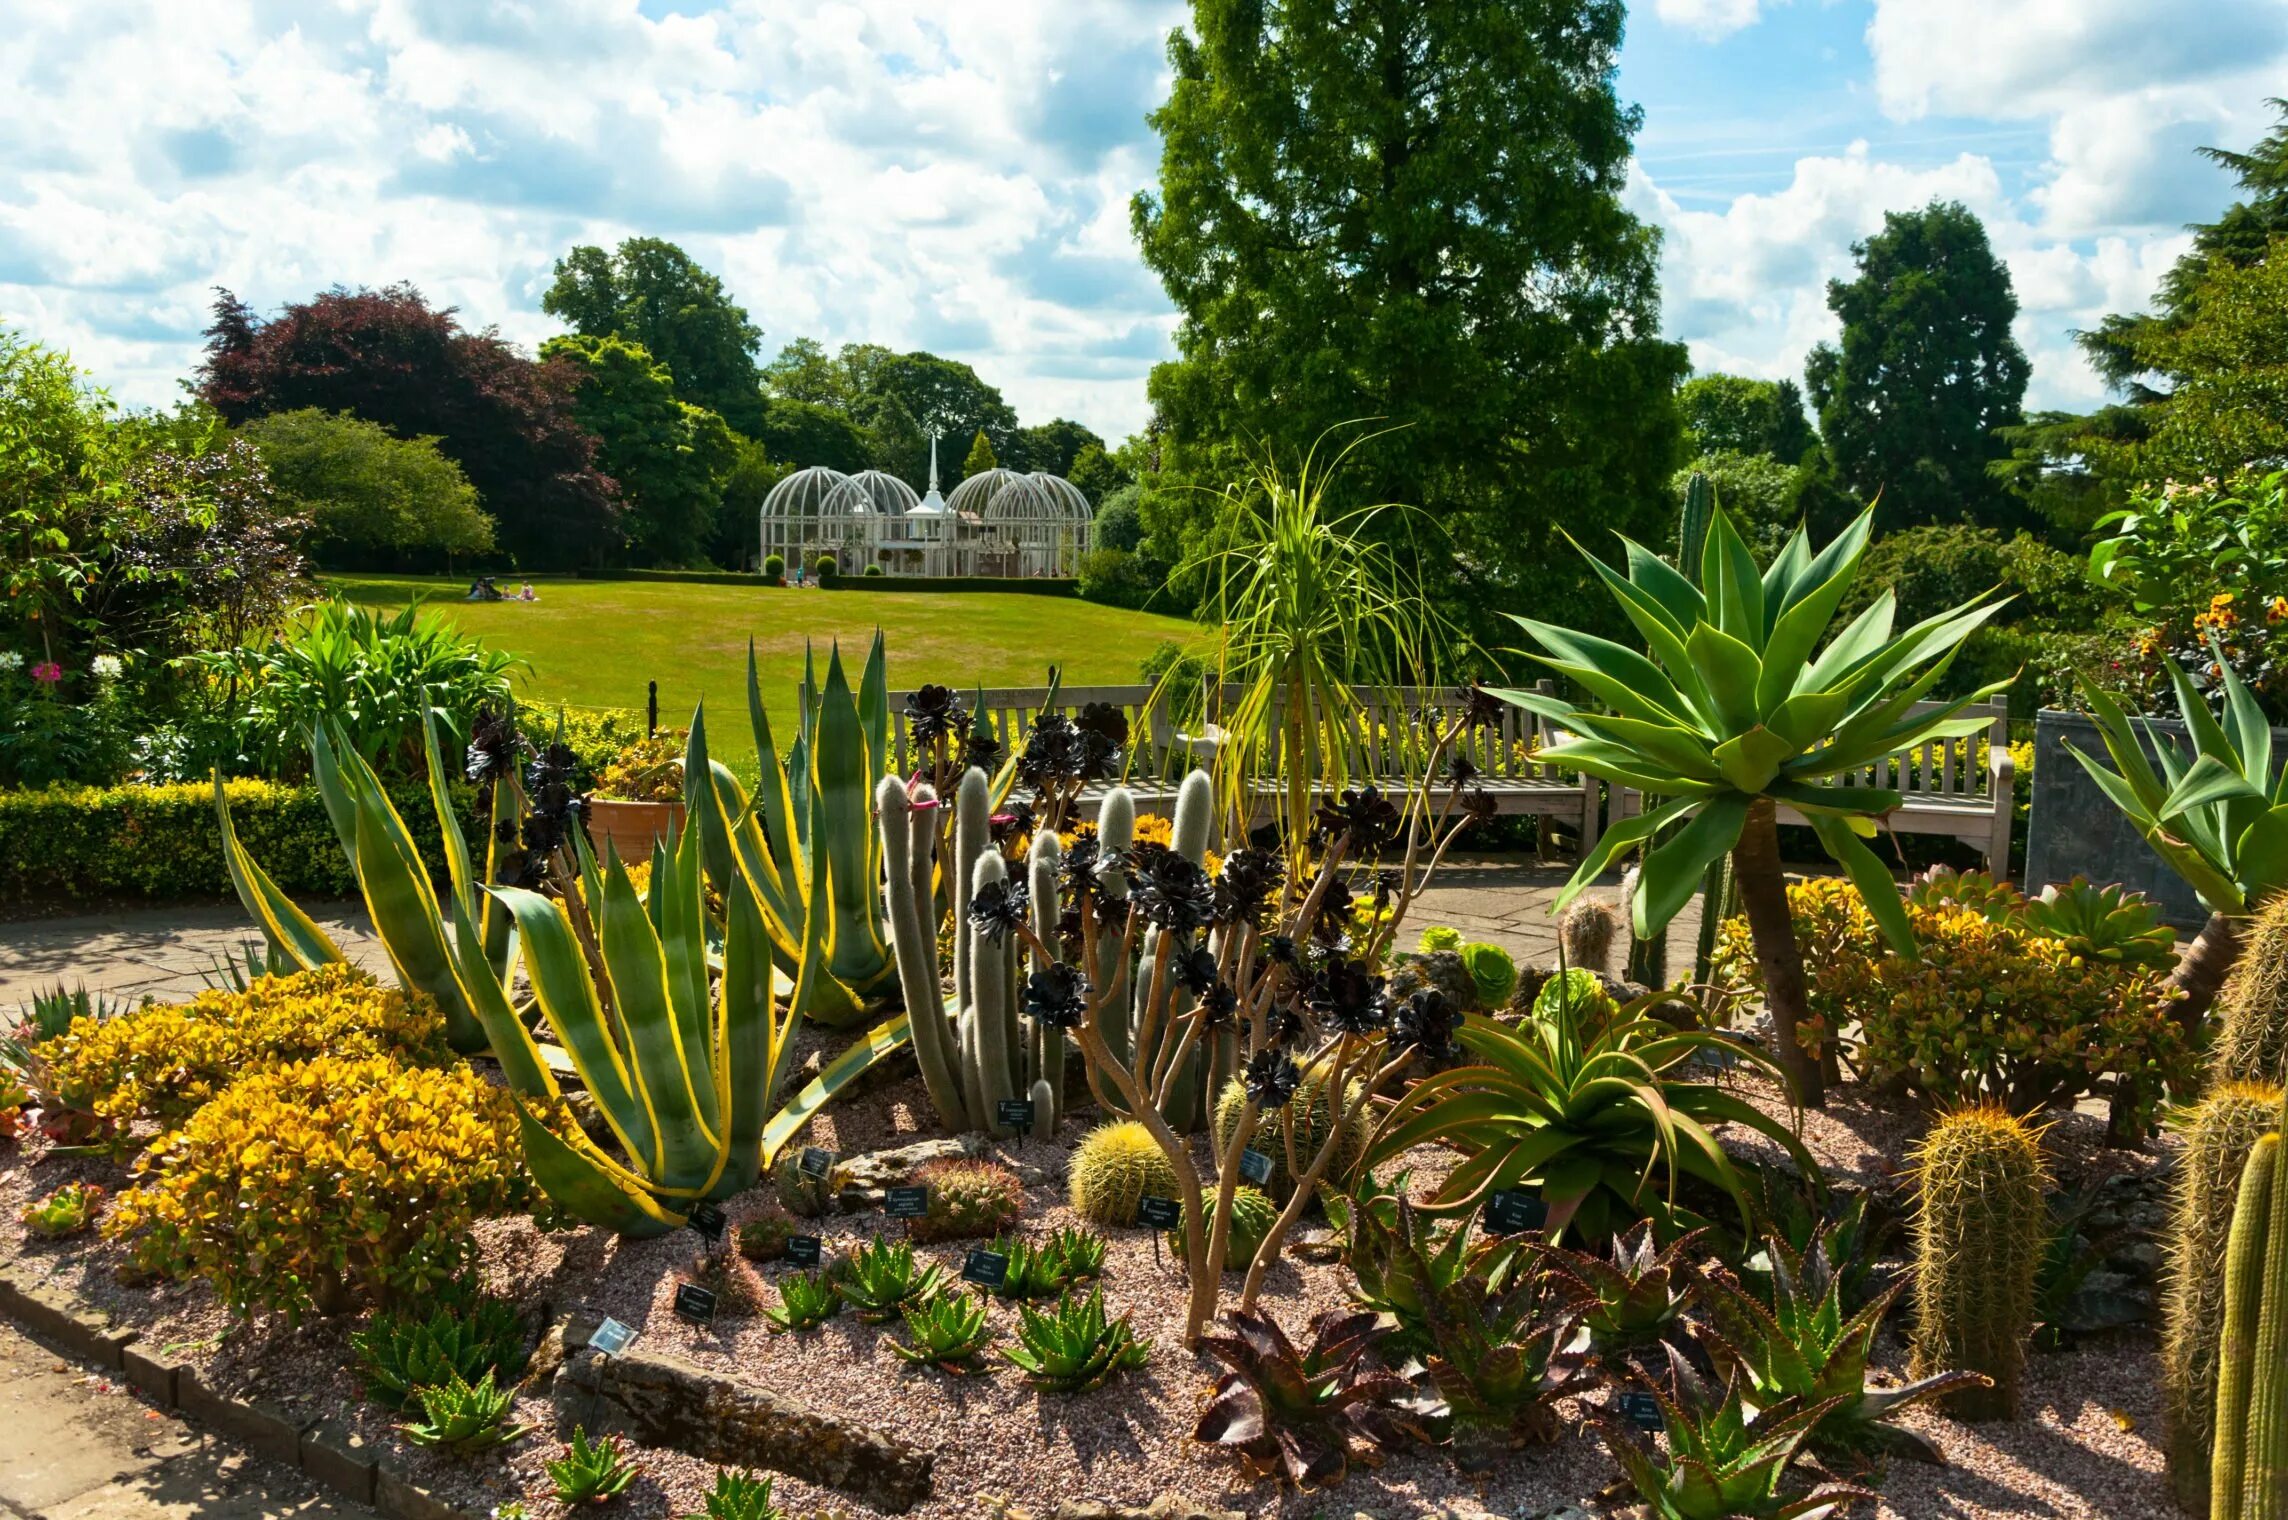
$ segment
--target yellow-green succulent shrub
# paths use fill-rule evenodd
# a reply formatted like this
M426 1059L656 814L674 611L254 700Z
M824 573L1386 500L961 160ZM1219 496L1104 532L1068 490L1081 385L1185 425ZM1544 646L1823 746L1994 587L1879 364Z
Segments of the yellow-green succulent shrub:
M122 1196L105 1221L107 1234L132 1241L141 1264L170 1275L204 1277L232 1309L341 1312L362 1303L389 1304L426 1296L461 1271L474 1253L469 1227L482 1218L521 1211L531 1196L513 1099L465 1066L411 1067L384 1057L327 1056L248 1076L224 1090L139 1163L146 1180Z
M35 1051L53 1090L74 1108L121 1127L148 1117L171 1129L230 1085L248 1074L321 1055L352 1058L387 1054L413 1064L435 1064L448 1058L443 1019L430 1000L382 986L358 968L338 963L303 973L255 978L244 991L211 988L184 1005L148 1005L107 1019L82 1017Z

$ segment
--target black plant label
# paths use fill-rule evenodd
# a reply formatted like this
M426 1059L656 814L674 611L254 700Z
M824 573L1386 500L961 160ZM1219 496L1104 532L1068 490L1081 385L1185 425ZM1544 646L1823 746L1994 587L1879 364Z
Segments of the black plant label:
M829 1176L834 1158L832 1153L821 1148L811 1147L803 1150L798 1161L798 1170L803 1174L815 1179L824 1180Z
M1513 1234L1541 1227L1548 1220L1547 1204L1537 1194L1521 1189L1505 1189L1490 1195L1484 1213L1485 1226L1490 1231L1501 1234Z
M926 1184L887 1188L884 1203L885 1214L893 1218L920 1218L927 1214L928 1190Z
M1648 1431L1659 1431L1664 1423L1658 1401L1652 1393L1641 1391L1618 1391L1615 1396L1615 1409L1636 1428Z
M1239 1166L1242 1178L1260 1187L1269 1183L1273 1169L1273 1158L1267 1154L1251 1148L1242 1151L1239 1160Z
M1181 1222L1181 1209L1175 1200L1146 1195L1139 1200L1137 1219L1138 1225L1158 1229L1172 1229Z
M1000 1099L996 1106L996 1116L999 1127L1021 1131L1029 1131L1035 1123L1036 1105L1030 1099Z
M693 1323L705 1326L711 1325L715 1314L717 1298L712 1290L695 1283L684 1283L677 1286L673 1306L674 1312L680 1317Z
M690 1213L687 1221L690 1227L698 1233L712 1245L722 1242L727 1226L727 1218L723 1210L714 1204L703 1202L695 1206Z
M963 1279L989 1289L999 1289L1006 1281L1009 1265L1009 1255L976 1247L967 1253L961 1274Z

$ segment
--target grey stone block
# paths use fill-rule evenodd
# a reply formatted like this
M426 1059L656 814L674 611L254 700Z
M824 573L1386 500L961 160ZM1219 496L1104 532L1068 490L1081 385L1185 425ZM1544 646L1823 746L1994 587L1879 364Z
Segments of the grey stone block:
M472 1520L467 1515L433 1495L414 1481L385 1467L378 1472L374 1500L375 1507L391 1520Z
M189 1417L227 1436L252 1453L292 1468L299 1467L302 1431L312 1422L292 1415L274 1405L231 1398L207 1388L191 1368L183 1368L177 1375L177 1406Z
M329 1418L303 1432L300 1441L300 1469L314 1480L364 1505L375 1501L377 1462L375 1450L359 1433Z
M147 1354L134 1345L122 1347L120 1369L128 1385L143 1393L162 1407L173 1408L177 1401L177 1380L180 1364L155 1350Z

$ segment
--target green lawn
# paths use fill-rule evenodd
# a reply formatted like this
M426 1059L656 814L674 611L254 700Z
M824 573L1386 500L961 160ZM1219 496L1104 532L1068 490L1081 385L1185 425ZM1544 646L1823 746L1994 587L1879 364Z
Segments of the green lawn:
M660 582L548 580L537 583L538 603L464 603L465 578L329 577L329 583L356 603L393 609L418 596L432 599L432 613L531 664L517 684L525 698L584 706L642 709L648 680L659 681L662 720L681 726L702 697L709 704L711 745L728 760L753 753L743 698L747 641L754 639L767 709L775 727L790 718L807 640L815 642L821 662L836 638L852 663L861 662L876 627L884 632L892 690L934 681L962 687L1043 685L1052 664L1062 667L1067 684L1134 684L1143 658L1162 640L1197 641L1202 632L1191 622L1063 598L987 593L916 594Z

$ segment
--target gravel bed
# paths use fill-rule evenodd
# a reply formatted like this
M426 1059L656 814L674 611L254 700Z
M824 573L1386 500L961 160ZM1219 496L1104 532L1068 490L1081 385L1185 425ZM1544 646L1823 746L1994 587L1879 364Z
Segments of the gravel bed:
M673 1290L699 1238L621 1241L589 1229L544 1233L526 1220L497 1220L480 1228L487 1285L544 1313L594 1309L638 1328L644 1344L936 1450L935 1497L912 1513L926 1520L968 1520L986 1494L1037 1507L1062 1498L1136 1502L1167 1492L1257 1515L1377 1514L1536 1515L1567 1502L1588 1503L1618 1477L1596 1436L1577 1430L1555 1447L1521 1453L1481 1479L1461 1476L1441 1453L1415 1451L1353 1475L1334 1495L1280 1494L1270 1484L1252 1485L1189 1440L1214 1364L1179 1349L1184 1284L1149 1232L1112 1231L1103 1285L1109 1308L1127 1313L1155 1351L1147 1368L1089 1396L1038 1395L996 1354L989 1374L962 1380L907 1367L883 1343L895 1326L863 1326L847 1316L806 1335L773 1335L759 1318L701 1330L672 1315ZM200 1284L124 1285L117 1246L26 1240L14 1216L27 1199L75 1176L123 1187L132 1179L102 1159L44 1156L36 1138L0 1152L0 1260L54 1273L157 1344L188 1355L217 1386L328 1417L405 1453L411 1470L450 1499L479 1512L520 1497L536 1516L558 1513L541 1463L559 1452L552 1406L527 1395L517 1413L536 1433L474 1464L433 1457L395 1438L391 1413L362 1399L343 1324L231 1317ZM1895 1461L1879 1478L1886 1520L2022 1516L2114 1520L2173 1514L2161 1476L2155 1355L2151 1337L2138 1333L2034 1358L2023 1420L1969 1427L1921 1410L1905 1417L1949 1454L1944 1469ZM1835 1176L1874 1186L1893 1179L1917 1126L1911 1113L1847 1086L1800 1129L1807 1146ZM808 1142L846 1152L904 1143L934 1131L918 1078L883 1079L815 1120ZM670 1452L647 1451L643 1477L613 1508L643 1520L694 1513L713 1467ZM1075 1221L1063 1202L1061 1171L1085 1119L1051 1140L1002 1147L1009 1159L1041 1169L1022 1227L1038 1234ZM1341 1269L1289 1259L1270 1276L1265 1301L1290 1328L1345 1299ZM2049 1133L2060 1171L2158 1167L2159 1158L2096 1151L2102 1119L2068 1114ZM862 1510L837 1494L782 1477L774 1485L792 1515ZM819 1220L831 1249L900 1227L877 1212ZM1782 1111L1767 1083L1735 1073L1731 1081L1767 1109ZM1905 1352L1894 1328L1882 1350L1885 1375L1903 1377ZM769 1198L760 1187L726 1205L734 1224ZM1005 1342L1014 1331L1015 1307L994 1299L991 1317ZM956 1274L964 1245L922 1248ZM1434 1153L1416 1169L1419 1183L1443 1169Z

